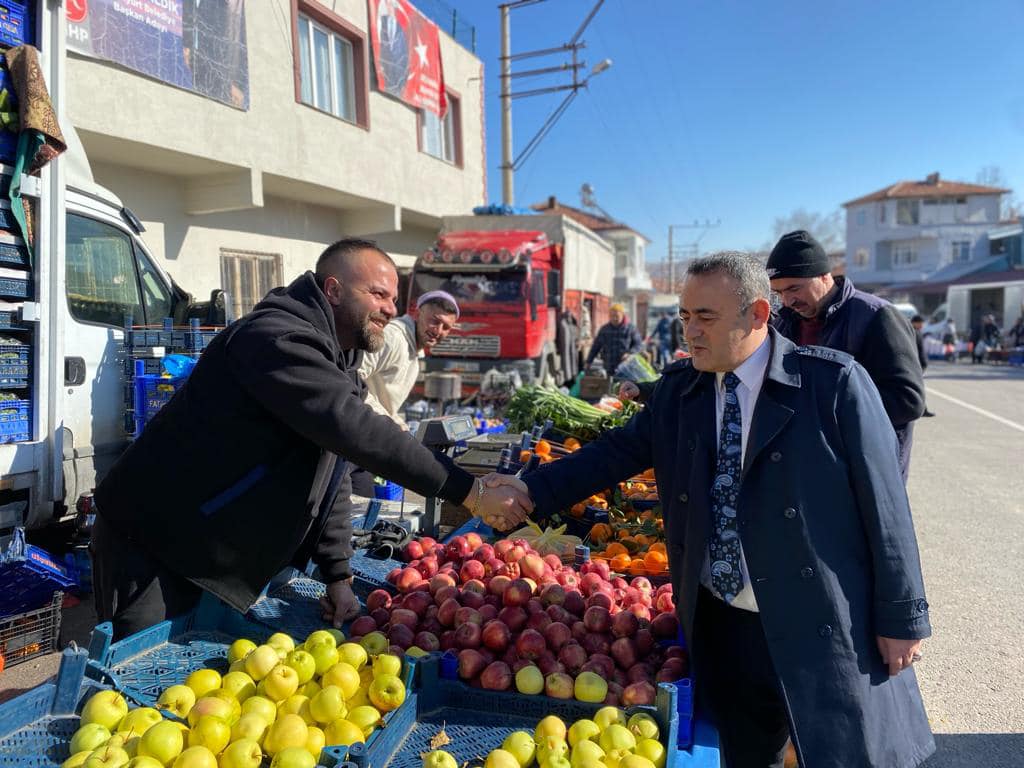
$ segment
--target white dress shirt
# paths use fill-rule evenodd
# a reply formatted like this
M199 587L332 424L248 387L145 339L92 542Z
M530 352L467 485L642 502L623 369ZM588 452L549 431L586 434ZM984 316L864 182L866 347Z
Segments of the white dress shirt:
M748 438L754 410L761 388L770 356L770 341L767 337L762 344L739 366L733 371L740 381L736 388L736 393L741 415L741 468L745 460ZM731 604L734 607L754 612L759 610L757 605L741 543L740 554L740 564L744 585ZM716 396L716 445L720 436L724 407L724 373L717 373L715 390ZM701 575L701 583L715 595L722 598L712 585L710 566L710 553L706 552Z

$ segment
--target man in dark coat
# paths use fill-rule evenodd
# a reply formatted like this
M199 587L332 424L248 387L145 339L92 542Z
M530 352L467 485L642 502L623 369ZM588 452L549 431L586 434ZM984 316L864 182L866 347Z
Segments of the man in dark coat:
M728 768L782 767L785 743L790 735L801 765L816 768L912 768L935 750L912 665L930 628L911 512L899 470L896 438L867 372L846 353L818 347L797 347L770 327L769 284L761 263L744 254L725 253L690 262L682 296L682 314L692 357L668 367L643 410L619 429L518 481L496 474L485 480L490 485L525 483L540 513L562 509L591 493L654 466L663 510L671 577L679 617L691 655L698 699L717 723Z
M97 610L101 621L113 621L117 638L192 609L204 589L244 612L273 575L290 564L302 568L312 557L327 585L325 614L337 626L360 610L351 588L350 471L356 464L425 496L436 496L466 506L485 519L493 515L503 531L525 518L521 505L484 492L478 481L444 457L436 456L393 422L364 404L365 388L356 371L362 351L379 349L385 325L396 315L397 272L391 258L369 241L351 239L332 244L318 260L316 273L307 272L285 288L276 288L249 314L217 335L184 385L146 427L94 492L98 513L91 544Z
M614 303L609 310L609 322L602 326L594 340L586 359L586 367L589 368L594 359L600 355L606 372L611 377L621 362L629 355L639 352L643 349L643 339L638 329L626 319L624 305Z
M911 320L911 325L914 330L918 357L922 371L926 370L928 363L928 357L925 348L925 343L923 334L924 318L920 315L915 315ZM934 411L933 413L926 406L922 416L927 417L935 417Z
M922 416L925 409L923 374L917 356L913 332L906 318L887 301L857 290L847 277L832 277L828 258L822 246L806 231L799 230L784 235L771 252L767 264L772 290L777 293L783 304L774 325L781 334L798 344L825 346L851 354L865 369L877 388L900 443L901 472L905 483L908 474L913 435L913 422Z

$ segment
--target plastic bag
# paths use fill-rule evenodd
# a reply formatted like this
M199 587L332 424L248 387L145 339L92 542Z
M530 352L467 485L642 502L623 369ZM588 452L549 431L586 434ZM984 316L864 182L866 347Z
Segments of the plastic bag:
M164 357L162 362L164 371L170 376L175 378L188 376L191 373L197 362L196 358L186 355L176 354L172 354Z
M614 373L615 378L627 380L639 383L654 381L658 378L658 374L650 364L645 357L639 354L633 354L626 358L616 369Z
M549 527L543 530L535 523L529 522L527 526L506 536L509 540L523 538L542 556L553 554L563 559L573 556L575 552L575 547L582 544L582 540L578 537L565 534L566 524L554 529Z

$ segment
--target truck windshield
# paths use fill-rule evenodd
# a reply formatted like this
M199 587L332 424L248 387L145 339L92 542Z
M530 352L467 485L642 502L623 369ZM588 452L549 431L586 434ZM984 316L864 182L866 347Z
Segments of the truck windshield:
M494 273L428 272L417 272L414 276L413 296L415 297L432 290L443 290L453 295L459 303L472 304L491 302L515 302L522 301L525 281L525 271Z

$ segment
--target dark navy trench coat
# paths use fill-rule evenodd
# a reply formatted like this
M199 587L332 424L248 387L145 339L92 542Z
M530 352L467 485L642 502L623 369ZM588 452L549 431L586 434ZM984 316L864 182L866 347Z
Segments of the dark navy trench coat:
M738 512L739 532L769 648L788 705L793 740L802 764L810 768L903 767L919 765L935 749L913 668L891 678L877 648L876 635L906 639L928 637L930 629L916 538L898 463L896 438L877 391L864 369L845 353L818 347L797 347L771 329L771 357L754 413L746 451ZM525 477L539 511L553 511L652 466L656 469L678 614L691 649L698 584L711 522L709 496L716 456L714 373L698 372L685 361L669 367L642 411L627 424L578 451Z

